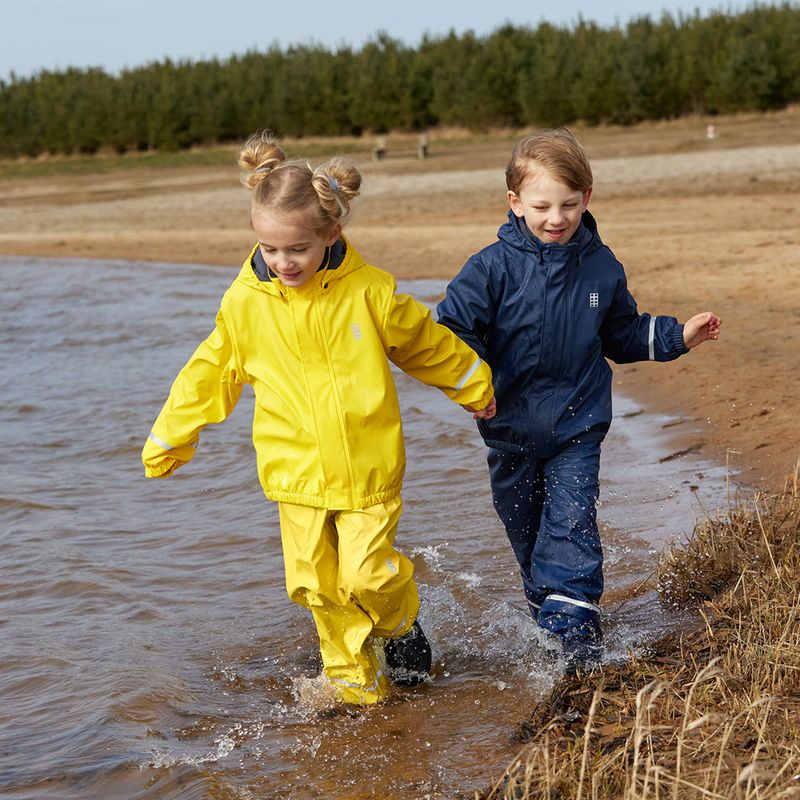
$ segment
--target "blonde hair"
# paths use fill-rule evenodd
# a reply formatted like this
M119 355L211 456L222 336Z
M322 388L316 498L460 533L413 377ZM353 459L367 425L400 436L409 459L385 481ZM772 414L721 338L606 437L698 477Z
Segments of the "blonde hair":
M311 223L316 233L325 235L337 224L343 224L351 213L353 201L359 196L362 177L354 166L344 164L340 159L332 159L315 168L306 162L289 160L275 137L267 131L254 134L248 138L238 157L238 163L242 171L241 182L251 190L251 208L264 207L286 212L307 211L311 216Z
M507 186L510 191L518 193L523 183L537 168L544 169L559 181L575 191L585 192L594 185L590 163L583 148L568 129L562 127L554 129L546 129L525 138L515 146L505 172Z

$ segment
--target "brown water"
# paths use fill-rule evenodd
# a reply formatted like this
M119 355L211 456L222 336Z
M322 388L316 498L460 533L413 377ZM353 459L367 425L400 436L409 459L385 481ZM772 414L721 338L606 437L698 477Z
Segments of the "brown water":
M167 481L145 482L138 454L176 372L212 326L218 300L235 273L205 266L1 259L0 337L2 341L0 427L0 795L16 798L166 800L202 798L405 799L470 797L500 772L519 750L509 734L559 674L558 656L527 617L510 548L491 505L484 449L467 415L436 392L398 373L409 459L399 545L415 561L422 598L421 620L434 648L433 679L421 688L401 691L386 705L335 717L321 712L317 641L309 615L285 597L276 508L265 500L256 479L250 431L253 395L245 393L230 421L205 433L195 462ZM666 538L690 532L698 510L694 485L707 508L723 501L726 481L720 469L682 457L667 461L669 418L639 413L638 406L618 396L616 424L605 445L600 514L607 558L609 660L618 659L676 623L649 594L623 603L624 592L650 573ZM431 303L444 286L440 281L415 281L400 287Z

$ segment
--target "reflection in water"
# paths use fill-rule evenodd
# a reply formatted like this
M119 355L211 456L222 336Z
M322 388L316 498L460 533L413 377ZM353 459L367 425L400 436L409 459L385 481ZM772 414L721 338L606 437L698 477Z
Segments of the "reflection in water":
M409 462L398 546L413 558L422 596L422 622L434 649L433 679L421 688L398 690L390 702L376 708L329 714L311 618L285 597L276 508L264 500L257 481L250 432L253 396L245 394L230 421L205 433L196 461L167 481L144 481L139 450L178 369L211 329L218 300L235 273L217 268L123 263L0 259L4 290L0 304L3 463L0 508L4 568L0 582L0 790L14 798L299 798L430 798L466 796L498 774L518 750L510 735L529 707L557 679L559 656L527 617L511 550L492 508L483 446L469 416L436 392L398 373ZM618 397L618 419L605 446L600 514L607 558L609 658L625 658L627 651L675 623L648 594L628 600L626 595L653 569L655 555L667 538L689 532L697 512L692 487L699 485L706 506L720 502L725 484L719 469L683 458L662 464L665 418L636 414L638 407ZM433 303L443 283L418 280L400 288Z

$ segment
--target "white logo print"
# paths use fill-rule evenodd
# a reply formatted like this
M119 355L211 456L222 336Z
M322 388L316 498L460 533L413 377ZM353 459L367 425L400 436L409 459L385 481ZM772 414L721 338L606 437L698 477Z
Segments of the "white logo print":
M351 325L352 333L354 340L362 340L362 334L360 326L357 322Z
M595 308L599 307L599 293L595 292L589 292L589 308Z
M387 559L386 564L388 568L391 573L396 574L398 571L397 566L395 565L391 559Z

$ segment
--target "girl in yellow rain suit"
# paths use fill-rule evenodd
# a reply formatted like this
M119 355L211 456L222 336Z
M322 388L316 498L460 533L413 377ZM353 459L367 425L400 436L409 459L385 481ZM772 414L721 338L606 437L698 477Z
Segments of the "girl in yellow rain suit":
M430 667L430 648L416 620L419 602L411 561L393 547L402 506L400 496L405 460L400 414L390 361L422 382L434 386L481 419L495 414L490 369L469 347L431 317L429 310L408 296L397 294L394 278L366 262L341 234L341 226L360 190L359 171L334 160L316 168L289 160L272 137L258 134L248 140L239 157L244 182L251 188L251 224L259 240L221 301L215 329L180 372L146 442L142 456L147 478L165 477L193 457L203 427L223 421L233 410L245 383L255 390L253 433L260 481L267 497L278 502L288 596L311 611L319 636L324 670L342 701L361 705L385 698L387 687L370 636L387 638L386 664L398 669L396 682L415 684Z

